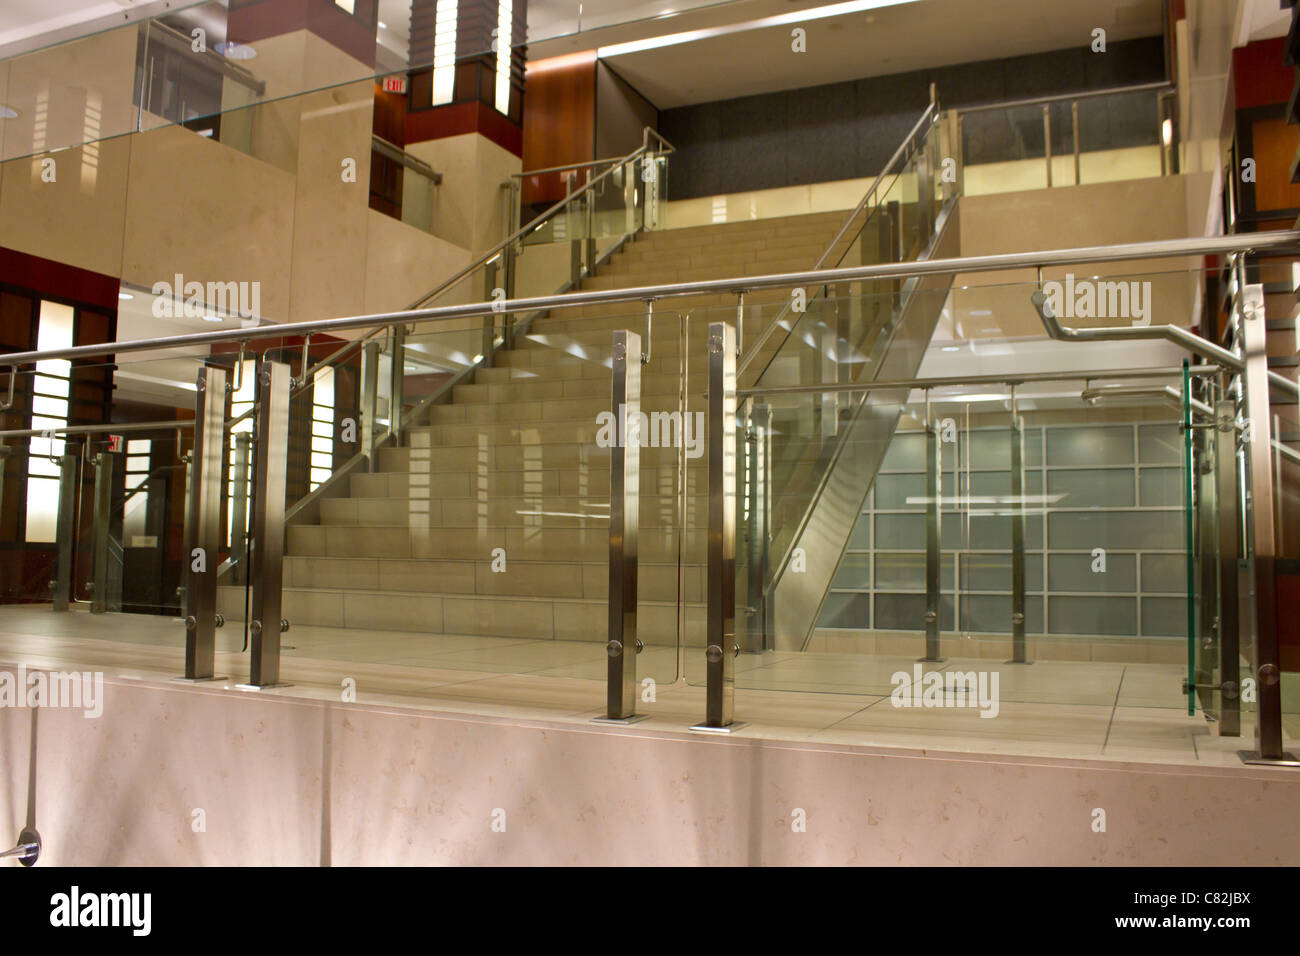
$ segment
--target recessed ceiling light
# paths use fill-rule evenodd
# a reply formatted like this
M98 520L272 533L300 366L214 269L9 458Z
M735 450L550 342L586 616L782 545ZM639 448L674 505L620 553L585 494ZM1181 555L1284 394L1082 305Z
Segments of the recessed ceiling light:
M960 347L956 346L946 346L941 348L942 351L949 352L958 351Z
M379 21L377 26L381 29L387 29L387 26L383 21Z
M257 56L257 52L252 46L231 41L215 44L214 50L232 60L248 60Z
M18 110L7 105L0 104L0 119L16 119L20 114Z
M134 298L132 294L125 292L119 292L119 300L130 300Z
M879 8L917 2L917 0L843 0L845 1L747 21L632 41L598 48L597 57L601 59L757 29L786 25L868 11Z

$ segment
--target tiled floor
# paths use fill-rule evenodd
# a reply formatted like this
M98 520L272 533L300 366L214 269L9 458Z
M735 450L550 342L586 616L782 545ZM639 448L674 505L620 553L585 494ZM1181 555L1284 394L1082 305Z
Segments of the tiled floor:
M926 750L1150 762L1240 766L1237 750L1250 747L1253 715L1243 715L1242 737L1217 737L1215 723L1187 714L1179 667L1169 665L1042 661L1026 666L953 659L926 669L997 672L999 693L996 717L982 718L979 709L898 707L891 702L892 674L913 674L913 658L780 652L737 659L736 720L748 722L738 735ZM583 723L603 713L605 662L603 643L540 641L296 626L286 637L281 672L291 686L261 692L340 701L346 678L354 680L357 703ZM184 629L178 619L128 614L89 615L83 609L56 615L46 606L0 607L0 663L103 669L107 678L157 680L181 674ZM704 717L703 652L648 646L638 659L638 678L654 678L654 699L637 705L648 718L633 727L679 731ZM239 623L218 631L218 672L229 677L217 685L234 688L249 672ZM1288 714L1285 725L1289 744L1300 732L1300 716Z

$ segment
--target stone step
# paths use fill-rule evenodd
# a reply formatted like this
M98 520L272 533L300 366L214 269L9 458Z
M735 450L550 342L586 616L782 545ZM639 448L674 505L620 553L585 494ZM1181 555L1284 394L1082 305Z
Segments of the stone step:
M682 313L691 312L693 317L692 324L708 319L716 321L726 307L734 310L737 302L737 294L730 292L676 296L659 300L656 304L656 314ZM644 307L635 303L619 302L582 305L562 310L564 316L574 318L644 315ZM768 303L788 300L791 294L790 289L780 287L773 289L752 290L746 293L746 304ZM660 284L647 282L643 283L618 284L611 288L627 289ZM729 278L724 275L715 278Z
M534 322L527 335L518 340L518 350L551 349L572 355L573 346L578 346L584 354L590 354L592 349L611 350L614 330L628 330L642 335L642 346L644 350L644 314L633 316L547 318ZM682 350L682 324L677 314L658 310L652 322L651 359L659 358L674 365ZM693 314L687 332L686 345L689 357L698 365L707 354L707 339L710 324L719 320L735 324L736 310L734 301L730 306L707 313ZM744 326L745 336L755 335L777 318L788 300L757 305L747 298Z
M544 561L598 561L607 559L609 545L608 524L593 522L586 528L550 528L510 526L474 526L470 528L407 528L336 525L292 525L287 532L287 553L297 556L329 556L346 555L359 557L469 559L490 557L496 548L504 548L508 558ZM643 528L639 537L639 556L642 561L664 563L677 560L680 542L684 561L703 563L706 559L705 546L707 531L703 523L688 528L684 535L671 528Z
M522 493L481 480L482 488L475 488L474 476L462 476L474 491L468 495L434 494L432 490L417 485L408 496L366 496L326 499L321 502L319 522L321 526L424 528L475 527L484 522L503 527L608 527L611 503L608 491L589 490L582 495L530 491ZM640 498L639 526L646 529L679 528L682 508L677 475L671 475L657 487L643 488ZM707 479L704 467L687 470L691 490L685 495L686 522L707 521ZM806 494L784 490L770 495L773 514L807 506Z
M611 394L611 380L595 378L566 379L562 377L547 376L531 381L515 381L508 384L470 384L453 386L453 403L460 404L547 403L553 401L580 399L602 399L607 401ZM651 389L643 383L642 394L643 407L649 407L652 400L660 407L677 406L678 381L657 379L651 383L655 388ZM703 395L704 379L688 379Z
M541 562L505 559L503 563L487 558L476 560L405 559L288 556L284 563L284 587L347 589L508 597L547 597L605 599L608 594L609 567L606 562ZM638 590L639 600L676 601L679 589L678 565L641 562L638 568ZM704 566L697 564L683 567L680 585L685 601L704 601Z
M486 443L481 449L477 443L435 448L428 446L420 447L380 448L378 471L425 475L453 472L484 474L490 473L579 469L608 472L610 465L610 450L597 446L593 440L589 442L573 442L542 445L498 444ZM648 447L640 449L642 467L670 467L677 461L681 449ZM416 433L413 440L423 437Z
M603 469L559 469L512 471L473 470L419 474L378 472L350 476L350 493L353 498L409 498L415 492L433 497L505 496L531 494L573 496L598 496L608 499L610 481L609 468ZM643 467L640 472L640 485L643 492L654 490L661 494L674 494L679 485L680 473L677 464L659 467ZM706 494L707 477L705 467L697 462L686 470L687 489L690 494Z
M535 367L502 363L495 367L481 369L476 372L473 384L493 384L497 385L522 384L544 380L571 378L590 378L610 382L612 365L580 359L574 356L564 355L564 361ZM657 376L676 382L680 376L680 360L674 353L669 360L652 351L651 362L641 365L643 388L650 377ZM705 380L708 371L701 362L688 363L689 380ZM455 407L449 405L436 407Z
M493 595L465 595L371 590L285 587L281 614L293 625L407 631L426 633L592 642L593 652L603 658L608 629L608 607L605 599L561 599L517 596L506 599ZM640 601L638 609L638 637L646 644L672 646L678 644L678 603L666 601ZM225 585L219 589L218 608L231 621L243 619L244 588ZM701 604L685 605L687 636L698 643L705 628L705 607ZM284 639L292 644L292 629Z
M664 247L681 248L739 245L775 244L805 239L819 239L824 236L824 243L831 241L847 216L847 212L813 218L766 219L651 231L638 234L630 248Z
M547 496L538 494L521 496L418 498L338 498L322 500L320 511L320 526L352 526L364 528L392 528L402 531L408 529L475 528L484 523L498 527L527 527L546 533L553 529L592 528L609 528L610 502L596 497ZM640 530L675 529L681 526L679 502L677 495L656 495L642 494L639 521ZM685 499L687 526L707 525L707 497L698 495Z
M767 247L748 247L729 249L633 249L618 255L598 271L596 275L654 276L656 282L692 281L742 275L808 270L826 250L826 242L808 242Z
M528 400L493 402L469 402L432 407L429 411L429 425L513 423L524 424L562 421L595 422L597 415L611 410L611 383L606 381L602 395L555 399L547 399L543 402ZM676 411L679 406L679 378L664 376L647 376L642 385L641 408L648 413ZM706 381L702 379L692 379L691 392L700 397L704 396Z

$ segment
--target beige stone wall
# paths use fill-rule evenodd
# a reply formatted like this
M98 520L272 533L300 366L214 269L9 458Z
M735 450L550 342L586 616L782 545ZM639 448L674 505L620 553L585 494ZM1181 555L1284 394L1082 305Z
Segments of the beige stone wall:
M17 833L26 815L29 766L37 766L35 815L44 846L39 865L557 865L950 865L1271 865L1294 861L1300 845L1296 813L1300 779L1259 767L1156 764L1156 752L1134 749L1123 759L1096 761L959 752L962 743L923 750L864 746L843 741L852 731L794 742L765 727L764 737L704 737L684 732L702 701L632 734L588 722L602 701L594 692L587 711L570 722L534 716L537 709L512 708L522 719L414 709L361 688L363 704L333 704L324 685L317 700L240 692L217 684L182 687L132 665L133 680L105 673L102 717L87 720L77 709L0 709L0 824ZM1062 707L1044 747L1067 738L1061 728L1103 729L1114 708ZM1110 833L1094 834L1087 824L1094 807L1112 808ZM1119 724L1170 720L1120 707ZM791 832L791 806L807 810L808 833ZM734 795L721 817L704 812L718 794ZM941 739L969 737L951 715ZM492 831L493 815L503 810L509 823L504 833ZM1030 734L1044 730L1023 716L1014 716ZM204 831L195 833L195 809L204 810ZM1161 732L1174 737L1181 726L1171 721Z
M500 186L521 170L521 161L518 157L477 133L468 134L408 145L407 151L428 163L444 177L442 185L435 190L433 221L434 234L447 241L481 254L505 237L507 191Z
M1188 223L1188 190L1204 190L1207 173L963 197L960 220L962 256L978 256L1180 238L1201 234L1201 223ZM957 338L1005 337L1043 334L1041 322L1027 299L1037 278L1034 269L962 274L954 279L952 319L961 325ZM1199 260L1183 257L1045 269L1046 280L1062 280L1070 272L1075 278L1151 282L1150 324L1192 325L1198 318ZM1115 325L1115 320L1069 319L1071 326Z
M180 272L186 280L258 282L263 318L279 323L402 309L470 262L469 243L494 243L505 211L498 184L518 167L518 160L479 136L459 137L466 162L444 164L443 209L434 212L443 232L465 236L464 247L371 210L368 203L372 99L367 69L311 33L302 31L258 43L259 56L250 63L267 85L266 102L223 117L222 137L241 148L215 142L146 113L144 131L54 153L56 181L41 181L43 153L0 164L0 245L110 275L147 288ZM126 48L117 30L95 48L113 65L134 63L134 41ZM23 115L17 123L0 123L10 147L30 141ZM343 181L343 160L355 160L356 181ZM112 70L91 64L109 90ZM351 74L357 82L318 89ZM0 70L0 86L14 82L8 68ZM22 83L34 83L26 70Z
M137 128L137 110L132 104L137 33L135 29L109 31L14 58L0 65L0 101L20 112L16 118L0 122L0 159L11 159L83 144L89 140L125 134Z

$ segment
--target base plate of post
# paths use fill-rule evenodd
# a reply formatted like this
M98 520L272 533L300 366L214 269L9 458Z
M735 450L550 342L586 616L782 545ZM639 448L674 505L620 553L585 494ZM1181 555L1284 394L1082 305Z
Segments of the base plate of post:
M1241 750L1238 754L1243 763L1249 765L1269 766L1293 768L1300 768L1300 761L1288 752L1284 752L1281 758L1273 759L1260 757L1257 751Z
M922 663L946 663L946 658L935 658L924 657L916 659L916 661Z
M635 714L625 717L619 717L615 718L606 716L600 716L592 718L592 722L613 724L618 725L626 725L636 723L648 719L652 715L646 714Z
M215 682L220 681L224 681L228 679L225 675L217 675L219 676L194 678L180 677L171 678L172 681L177 682L194 684Z
M1004 664L1013 664L1029 666L1035 662L1029 661L1017 661L1013 659L1004 661Z
M748 722L742 721L735 721L721 727L705 724L704 723L693 725L688 729L692 732L720 735L728 735L748 726Z
M244 691L258 691L283 688L294 686L288 682L277 682L275 683L261 684L261 685L246 683L237 683L234 688Z

